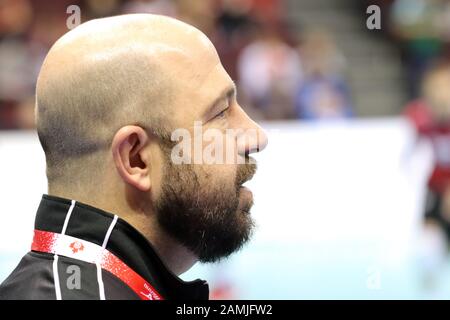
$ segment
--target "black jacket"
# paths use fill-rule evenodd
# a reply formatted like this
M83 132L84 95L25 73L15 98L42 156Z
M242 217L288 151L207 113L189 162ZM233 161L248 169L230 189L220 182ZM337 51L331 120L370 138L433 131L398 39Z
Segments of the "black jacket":
M185 282L169 271L148 241L139 232L126 222L114 215L85 204L44 194L37 212L32 250L23 257L19 264L11 274L0 286L0 299L141 299L145 300L168 299L208 299L209 291L207 282L200 280Z

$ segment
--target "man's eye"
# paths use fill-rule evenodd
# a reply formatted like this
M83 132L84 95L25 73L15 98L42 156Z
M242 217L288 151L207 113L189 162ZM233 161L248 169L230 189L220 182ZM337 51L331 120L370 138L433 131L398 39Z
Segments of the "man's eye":
M225 117L226 115L226 111L227 113L228 108L225 109L218 114L217 114L215 118L220 119Z

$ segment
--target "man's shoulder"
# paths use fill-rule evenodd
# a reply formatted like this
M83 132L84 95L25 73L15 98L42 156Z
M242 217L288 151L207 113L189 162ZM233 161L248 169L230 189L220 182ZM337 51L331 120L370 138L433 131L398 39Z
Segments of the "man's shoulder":
M52 291L51 281L53 280L52 271L52 258L50 255L46 255L33 252L28 252L21 260L17 266L12 272L4 281L0 286L0 300L21 299L55 299L54 288Z
M51 254L31 251L24 256L18 265L5 281L0 286L0 300L53 300L57 299L56 292L60 293L59 298L65 300L96 300L100 299L99 283L97 279L98 273L97 266L94 264L63 256L59 256L55 260L55 255ZM137 295L125 284L116 277L105 270L101 270L103 280L101 285L104 286L106 299L138 299Z

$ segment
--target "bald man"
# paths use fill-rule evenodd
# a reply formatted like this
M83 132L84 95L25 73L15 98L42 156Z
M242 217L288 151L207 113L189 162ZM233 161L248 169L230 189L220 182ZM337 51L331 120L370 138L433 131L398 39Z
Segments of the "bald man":
M36 93L36 119L38 135L46 157L48 185L48 194L44 195L37 211L33 242L30 251L0 287L0 299L208 299L209 291L206 281L183 282L178 276L198 262L215 262L232 254L250 239L254 222L249 212L253 202L251 193L243 184L254 176L256 164L248 154L265 148L267 139L260 127L248 117L236 100L236 87L223 67L213 45L203 33L191 26L171 18L156 15L138 14L93 20L83 24L61 37L50 50L40 71ZM185 143L202 137L205 133L224 134L227 145L220 151L221 144L193 143ZM215 159L224 152L234 161L190 161L206 151ZM180 140L183 140L183 161L179 162Z

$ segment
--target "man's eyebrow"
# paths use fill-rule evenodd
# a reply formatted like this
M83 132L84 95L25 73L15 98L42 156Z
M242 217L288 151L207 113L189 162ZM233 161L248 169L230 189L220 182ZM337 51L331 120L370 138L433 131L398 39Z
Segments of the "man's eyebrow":
M235 82L233 80L232 83L224 89L220 95L209 105L205 113L207 117L211 115L211 117L213 113L218 106L219 103L224 100L236 96L237 91Z

